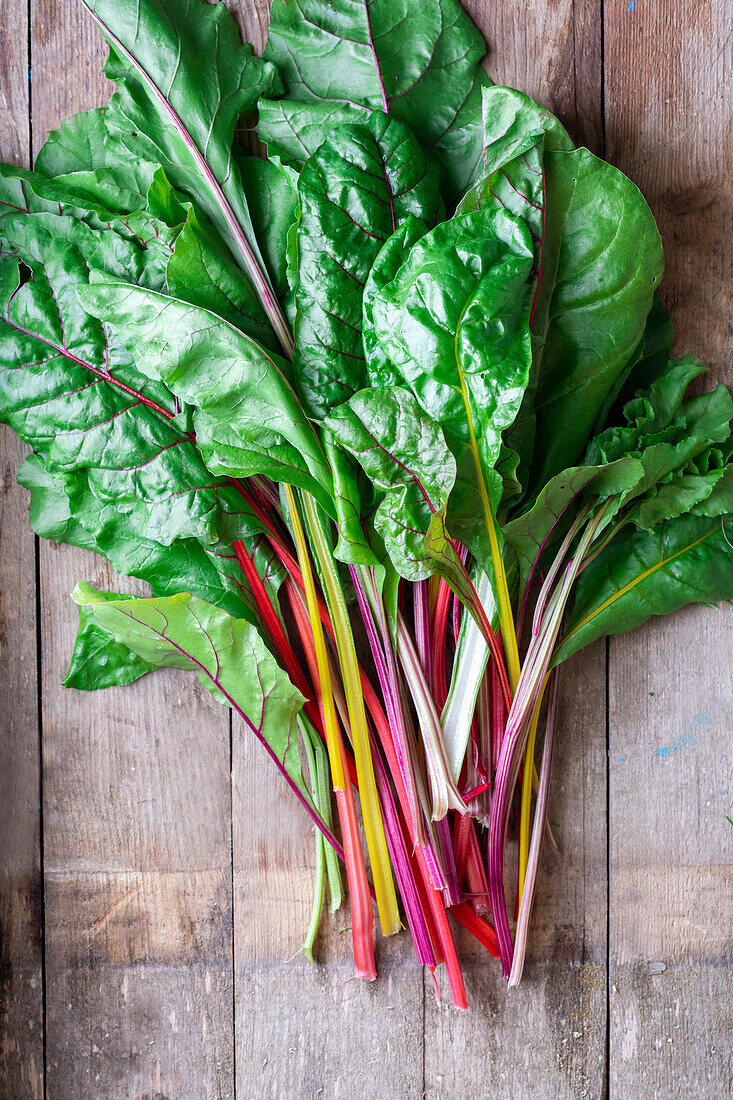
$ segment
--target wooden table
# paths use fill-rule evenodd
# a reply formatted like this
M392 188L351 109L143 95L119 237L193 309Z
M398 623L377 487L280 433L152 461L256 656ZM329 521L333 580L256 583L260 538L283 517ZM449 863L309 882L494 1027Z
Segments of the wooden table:
M326 921L314 968L299 953L312 889L313 849L310 831L261 752L228 713L181 673L156 674L133 686L89 696L59 688L72 643L76 615L67 595L78 578L108 589L131 590L101 560L69 547L35 543L27 524L27 495L14 485L21 446L5 431L0 509L0 645L2 653L0 775L0 923L0 1096L5 1100L262 1098L499 1099L697 1097L721 1100L731 1094L731 824L731 614L697 607L586 651L564 674L560 747L554 765L552 820L558 822L563 854L545 858L524 984L507 992L497 968L460 936L472 1009L466 1015L436 1003L430 980L414 962L406 936L378 944L379 983L353 981L347 910ZM469 10L487 34L491 78L523 88L556 111L576 138L621 167L642 187L659 221L668 257L663 295L676 321L679 353L695 351L731 383L733 245L733 51L729 0L685 4L680 0L470 0ZM65 114L103 102L110 88L101 76L102 42L79 3L68 0L4 0L0 24L0 154L25 165ZM267 0L240 0L238 10L245 36L261 48L267 20Z

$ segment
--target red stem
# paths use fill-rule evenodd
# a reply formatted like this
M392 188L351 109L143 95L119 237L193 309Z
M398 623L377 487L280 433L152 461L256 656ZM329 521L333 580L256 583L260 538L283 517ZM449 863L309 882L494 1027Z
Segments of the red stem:
M462 902L458 905L451 907L449 911L459 923L469 931L486 949L493 958L499 958L498 940L494 929L475 912L471 905L466 902Z
M437 709L441 711L447 699L447 687L445 657L448 614L450 606L451 590L446 581L441 578L439 584L437 597L433 616L431 641L433 676L433 693Z

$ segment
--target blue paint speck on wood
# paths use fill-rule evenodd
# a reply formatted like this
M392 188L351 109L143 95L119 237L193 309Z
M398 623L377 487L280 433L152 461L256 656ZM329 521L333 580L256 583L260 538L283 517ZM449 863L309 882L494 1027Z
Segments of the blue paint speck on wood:
M635 10L635 0L630 0L630 1L627 8L627 12L633 13Z

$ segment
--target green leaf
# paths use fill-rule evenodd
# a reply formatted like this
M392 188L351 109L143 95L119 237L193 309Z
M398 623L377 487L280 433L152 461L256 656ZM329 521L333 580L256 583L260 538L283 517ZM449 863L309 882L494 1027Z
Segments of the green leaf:
M231 253L205 217L198 215L192 204L187 204L186 218L167 263L165 285L151 288L168 293L172 296L215 313L247 335L274 350L280 347L251 285L233 259Z
M593 439L585 454L590 462L610 461L625 454L632 455L641 463L644 473L638 484L625 494L623 503L631 505L623 511L624 520L650 531L664 519L673 519L700 504L709 496L722 476L730 454L730 422L733 415L733 400L724 386L685 401L684 397L688 384L705 371L704 365L694 357L686 357L669 363L646 393L636 397L624 407L625 425L611 427Z
M134 653L127 647L115 641L113 635L98 624L89 608L78 605L79 624L68 671L61 685L65 687L88 691L132 683L156 667ZM99 593L99 597L112 601L125 599L125 597L107 593Z
M543 268L533 325L535 340L531 409L526 404L516 428L522 430L522 418L537 417L531 476L532 493L536 493L550 478L579 459L601 406L641 341L654 290L661 278L663 263L661 241L650 210L636 187L620 172L583 149L572 152L545 152L543 161L546 177L546 218Z
M65 239L49 233L42 219L23 217L4 224L4 235L22 256L22 267L13 257L0 261L0 299L4 316L0 319L0 420L7 423L58 472L86 468L90 487L99 501L127 510L141 536L163 543L191 536L212 544L221 537L220 512L239 510L238 495L227 485L213 482L193 439L189 414L163 385L151 383L134 369L130 355L111 339L106 328L82 309L76 291L89 278L89 270L80 252Z
M494 469L501 452L502 433L515 419L528 378L531 356L529 327L530 289L527 283L533 260L531 238L525 226L508 214L476 211L441 224L416 243L395 278L384 287L373 301L374 329L384 351L425 412L440 425L457 464L459 483L469 486L461 496L470 517L476 517L477 490L496 506L502 494L502 479ZM451 528L462 541L468 536L453 525L453 501L448 509ZM483 530L479 518L473 524Z
M183 669L197 672L201 684L220 702L232 707L244 718L251 730L266 741L296 786L310 803L310 797L301 772L296 718L304 700L271 655L254 627L243 620L234 618L222 610L186 592L162 598L108 598L87 584L79 584L73 594L75 602L86 609L100 626L111 633L118 644L126 647L151 666Z
M285 298L289 289L286 258L288 233L296 220L298 211L297 174L290 168L281 164L277 158L250 157L240 162L242 178L248 204L256 235L276 292L281 300Z
M33 530L41 537L76 546L103 555L120 574L136 577L149 583L154 595L166 595L184 590L216 604L238 617L254 618L254 610L245 580L232 549L224 545L207 548L194 539L178 539L167 546L145 539L135 530L128 515L111 504L101 505L89 490L85 470L63 475L49 472L39 455L31 455L19 466L17 482L30 490L30 520ZM258 538L255 517L251 517L251 535L244 539L249 547ZM277 573L269 572L275 582L279 579Z
M408 214L404 221L382 246L375 259L363 288L362 305L362 342L369 383L373 386L399 385L400 377L382 347L375 331L373 313L374 300L382 289L393 280L413 245L425 235L427 228L422 220Z
M643 479L644 469L638 459L624 458L606 465L574 467L554 476L543 489L529 511L507 523L503 528L504 538L512 547L516 555L519 573L519 590L521 594L533 569L547 562L549 552L556 547L566 533L581 501L593 497L603 501L633 488Z
M301 210L297 236L300 278L296 292L297 315L295 328L298 392L309 416L321 418L367 383L361 334L362 291L373 264L383 244L409 215L420 220L427 229L439 211L438 182L436 167L430 163L405 125L377 111L361 126L341 126L305 164L298 181Z
M553 659L558 664L600 636L621 633L634 629L655 615L668 614L690 603L714 604L720 601L733 599L733 551L725 528L733 516L715 518L683 516L662 524L652 533L624 528L585 570L579 580L572 615Z
M194 407L192 422L198 448L214 476L243 478L258 473L302 488L313 494L330 513L333 489L331 475L320 444L284 374L282 361L215 315L172 298L127 285L102 281L78 289L85 308L93 315L106 320L122 344L133 352L138 369L149 378L162 382L180 399Z
M237 25L223 3L208 4L195 0L83 0L112 48L105 72L118 86L102 117L108 135L104 143L106 164L140 161L162 165L173 185L193 197L212 222L253 285L260 302L271 301L272 293L252 225L238 163L232 152L235 127L241 115L253 109L258 98L274 89L277 77L273 66L253 55L251 47L242 43ZM99 145L98 118L94 119L94 145ZM40 163L48 165L51 154Z
M549 112L522 93L510 88L491 87L483 89L482 100L483 130L483 169L477 181L464 196L457 209L458 214L480 209L490 212L507 211L525 223L532 238L534 261L530 282L532 290L531 327L536 328L533 324L538 301L538 281L543 270L546 233L546 206L547 190L544 165L545 150L572 151L573 144L562 126ZM530 379L516 423L504 435L505 500L520 495L527 481L534 441L535 423L532 409L537 368L530 372ZM533 357L536 362L541 344L535 331L533 335Z
M613 388L609 396L613 400L608 403L608 415L598 422L601 429L607 421L614 422L618 420L624 405L639 391L648 389L655 380L663 373L667 366L674 337L672 322L656 292L652 301L652 306L648 315L641 344L620 377L621 385Z
M384 496L376 511L373 524L383 539L392 562L402 577L412 581L426 580L438 568L433 549L446 540L445 517L448 498L455 479L455 462L438 424L423 412L411 392L397 388L373 388L362 390L330 414L325 422L339 444L357 459L373 484ZM445 552L439 547L438 558Z
M429 148L444 167L450 192L454 195L466 188L477 168L481 153L480 89L489 81L479 64L486 48L481 34L455 0L372 0L371 4L349 0L285 0L272 5L272 19L265 55L278 66L286 91L286 101L260 105L259 133L272 150L299 164L317 148L336 122L361 122L366 109L386 112L409 124L424 148Z

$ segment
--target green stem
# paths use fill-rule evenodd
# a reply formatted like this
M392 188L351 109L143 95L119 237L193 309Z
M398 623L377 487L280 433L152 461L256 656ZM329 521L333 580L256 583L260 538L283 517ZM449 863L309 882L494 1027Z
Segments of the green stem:
M314 964L313 948L319 927L323 905L325 882L325 862L324 841L322 835L318 831L315 835L316 851L316 861L313 903L309 925L303 945L303 950L309 962ZM321 800L318 779L318 770L310 730L301 725L303 735L302 742L309 774L311 796L318 810L322 812Z

